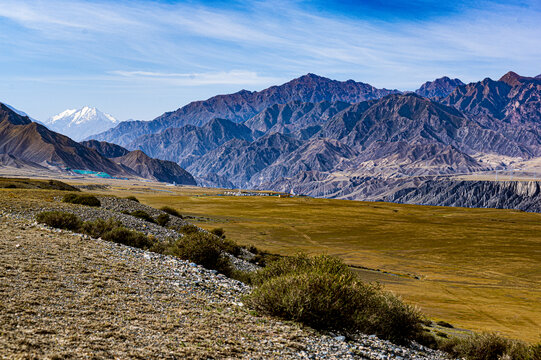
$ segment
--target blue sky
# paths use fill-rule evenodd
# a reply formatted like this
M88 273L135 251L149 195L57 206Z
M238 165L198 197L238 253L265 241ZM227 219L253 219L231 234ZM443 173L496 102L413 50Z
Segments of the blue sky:
M391 1L301 1L182 1L0 0L0 101L5 102L41 120L68 108L95 106L124 121L129 118L149 120L166 111L174 110L189 102L243 89L256 90L284 82L309 72L340 80L354 79L380 87L414 90L424 81L447 75L469 82L489 77L497 79L510 69L530 77L541 73L541 0L507 1L427 0Z

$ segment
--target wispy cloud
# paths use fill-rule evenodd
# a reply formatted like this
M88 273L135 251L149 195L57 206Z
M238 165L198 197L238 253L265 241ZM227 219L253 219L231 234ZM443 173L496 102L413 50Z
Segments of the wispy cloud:
M128 78L146 79L162 82L164 81L182 86L212 85L223 84L252 85L258 85L264 83L274 83L283 79L272 77L265 77L259 76L256 72L237 70L226 72L196 73L168 73L160 72L138 71L128 71L116 70L109 73Z
M392 15L377 17L331 9L323 5L317 8L304 1L260 0L233 3L228 6L221 2L211 7L199 2L44 0L0 0L0 75L6 80L0 87L0 97L10 96L20 77L61 81L70 100L81 81L95 88L93 103L116 97L119 109L104 109L120 114L127 101L119 89L145 91L143 84L148 84L148 97L156 97L161 88L173 109L185 102L221 91L235 91L245 86L255 89L309 72L342 79L351 78L381 87L413 89L422 82L443 75L457 76L468 82L489 76L495 77L510 69L529 75L541 73L538 60L541 56L541 10L535 0L524 0L519 3L483 0L476 1L460 0L449 13L425 18L410 15L400 18L395 6L376 9L377 14L392 9ZM144 114L155 113L144 108L147 104L134 104L130 101L129 109ZM416 8L435 6L433 1L416 1ZM115 93L104 93L104 86L114 89ZM202 88L198 93L187 89L195 86ZM48 106L36 100L35 106ZM62 95L62 88L55 88L57 94ZM90 89L80 94L87 97ZM134 113L128 117L142 117Z

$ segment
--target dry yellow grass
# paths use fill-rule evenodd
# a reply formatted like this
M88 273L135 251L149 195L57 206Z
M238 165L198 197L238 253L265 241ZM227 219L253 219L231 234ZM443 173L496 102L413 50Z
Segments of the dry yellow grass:
M388 288L403 296L405 300L420 306L425 313L434 320L442 319L462 328L478 331L497 331L507 336L533 342L540 340L541 304L541 215L508 210L449 208L305 198L230 197L216 196L223 191L211 189L167 187L156 184L137 184L129 182L113 182L111 189L100 191L105 194L123 196L134 195L143 203L156 207L172 206L183 214L197 217L195 224L207 229L222 227L228 236L242 244L253 244L266 250L284 255L302 251L335 255L345 260L348 264L383 270L379 271L358 270L365 279L381 281Z
M291 254L301 250L311 253L326 253L343 258L348 264L382 270L388 273L361 270L360 274L368 280L378 280L410 302L416 304L433 319L443 319L459 327L479 331L496 331L508 336L529 341L539 341L541 318L541 215L507 210L451 208L304 198L232 197L216 196L222 191L214 189L152 187L117 186L106 192L121 196L136 195L142 203L157 207L166 205L174 207L184 214L204 218L195 223L204 228L223 227L228 236L243 244L252 244L269 251L281 254Z

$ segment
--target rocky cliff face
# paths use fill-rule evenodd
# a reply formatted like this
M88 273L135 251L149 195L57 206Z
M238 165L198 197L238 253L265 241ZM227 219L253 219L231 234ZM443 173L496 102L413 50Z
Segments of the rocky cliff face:
M407 187L389 196L385 196L381 200L400 203L447 206L514 209L532 212L541 212L541 182L535 181L498 182L488 181L435 181L431 180L414 187Z
M197 176L210 181L215 178L220 180L220 187L226 183L222 179L226 179L235 187L247 187L251 179L277 160L282 154L286 154L295 150L302 142L285 135L275 133L258 139L251 143L244 140L236 139L230 141L203 156L194 162L188 169L192 173Z

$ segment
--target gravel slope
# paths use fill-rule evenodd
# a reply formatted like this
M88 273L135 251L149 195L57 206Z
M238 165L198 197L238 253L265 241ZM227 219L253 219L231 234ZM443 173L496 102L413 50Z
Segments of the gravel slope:
M322 334L296 324L254 314L243 306L242 298L250 289L241 283L184 261L63 231L49 229L28 220L28 213L23 216L13 209L6 208L7 202L1 201L3 215L0 219L0 357L5 359L48 358L61 358L223 359L443 359L444 355L418 346L413 348L399 347L371 336L361 336L357 341L349 342L341 338Z

